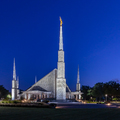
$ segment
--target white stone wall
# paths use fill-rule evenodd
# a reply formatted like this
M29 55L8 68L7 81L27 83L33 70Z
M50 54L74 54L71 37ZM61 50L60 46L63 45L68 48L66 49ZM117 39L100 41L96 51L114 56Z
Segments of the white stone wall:
M60 61L64 62L64 52L65 51L62 50L58 51L58 60L60 63Z
M61 79L57 78L56 81L57 81L56 84L56 90L57 88L56 93L56 99L59 100L66 100L66 79Z
M76 86L76 91L80 91L80 83L77 83Z
M18 88L17 90L17 99L19 99L19 94L20 90Z
M58 62L58 66L57 75L58 78L65 78L65 63L63 62Z
M17 88L16 84L16 80L12 80L12 88Z
M65 70L64 55L64 51L63 50L59 50L58 53L58 59L57 68L57 72L56 87L56 100L66 100L66 83L65 74Z
M12 88L11 92L12 94L12 100L18 99L17 98L17 89L16 88Z
M17 91L16 80L12 80L12 87L11 91L12 95L12 100L18 99L17 98Z
M65 69L64 56L64 51L60 50L58 52L58 58L57 69L58 67L57 72L57 78L65 78Z
M66 92L66 99L71 99L71 92Z
M56 94L56 79L57 73L57 69L55 69L52 71L44 77L41 79L30 88L26 91L30 91L28 90L32 89L32 87L37 86L39 86L46 90L51 92L54 98L57 96L55 96Z

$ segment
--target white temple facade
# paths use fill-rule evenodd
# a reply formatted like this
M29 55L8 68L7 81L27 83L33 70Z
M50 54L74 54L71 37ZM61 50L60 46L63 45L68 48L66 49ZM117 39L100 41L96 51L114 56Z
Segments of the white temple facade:
M82 93L80 91L80 83L77 82L76 92L72 92L66 83L65 74L65 67L64 56L63 43L62 26L62 20L60 17L60 28L59 45L58 56L57 69L55 69L53 70L41 79L37 81L36 79L34 84L29 88L21 93L19 98L21 99L32 100L45 99L61 101L61 100L64 101L67 99L79 99L82 97L76 97L77 95L81 96ZM19 87L15 86L17 84L15 74L13 78L12 91L12 100L16 99L17 97L17 92L14 92L19 89L17 88Z

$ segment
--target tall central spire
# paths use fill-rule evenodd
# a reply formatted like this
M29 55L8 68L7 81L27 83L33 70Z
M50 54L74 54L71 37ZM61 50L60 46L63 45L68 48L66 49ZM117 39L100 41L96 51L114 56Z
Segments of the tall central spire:
M60 18L60 31L59 44L59 50L63 50L63 42L62 29L62 25L63 23L61 17Z
M13 80L16 80L16 74L15 63L15 59L14 57L13 69Z
M78 70L77 79L77 83L81 82L80 81L79 72L79 64L78 66Z
M56 100L66 100L66 86L65 71L65 67L64 58L63 43L62 28L62 22L63 24L61 17L60 18L60 31L59 44L58 59L57 67L57 71L56 86Z

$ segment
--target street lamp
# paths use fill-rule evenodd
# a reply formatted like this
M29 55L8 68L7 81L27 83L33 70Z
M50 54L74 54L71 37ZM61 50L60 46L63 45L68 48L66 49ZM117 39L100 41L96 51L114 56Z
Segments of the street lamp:
M113 97L112 95L112 99L113 101Z
M106 98L106 102L107 100L107 94L105 94Z

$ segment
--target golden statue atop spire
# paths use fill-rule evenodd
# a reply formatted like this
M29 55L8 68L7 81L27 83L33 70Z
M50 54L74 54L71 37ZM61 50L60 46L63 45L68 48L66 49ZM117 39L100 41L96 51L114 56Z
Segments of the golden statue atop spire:
M63 23L61 17L60 18L60 25L61 27Z

